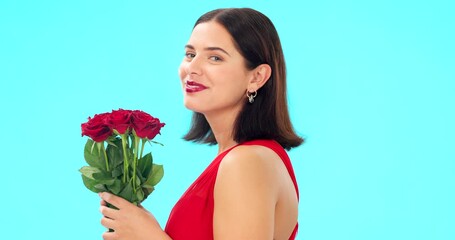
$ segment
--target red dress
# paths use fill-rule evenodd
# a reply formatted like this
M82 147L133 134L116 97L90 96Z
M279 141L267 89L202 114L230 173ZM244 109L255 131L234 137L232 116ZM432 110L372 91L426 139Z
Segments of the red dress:
M273 150L281 158L287 169L294 184L298 197L298 187L292 166L289 157L283 148L276 141L270 140L253 140L235 146L225 151L216 157L212 162L181 197L172 210L165 228L165 232L174 240L213 240L213 224L214 202L214 187L219 166L222 160L228 152L237 146L242 145L257 145L264 146ZM298 227L297 223L290 239L295 239Z

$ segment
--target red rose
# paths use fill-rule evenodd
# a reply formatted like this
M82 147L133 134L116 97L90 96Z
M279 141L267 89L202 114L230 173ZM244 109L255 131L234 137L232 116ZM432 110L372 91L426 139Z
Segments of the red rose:
M112 129L112 130L116 130L119 134L123 134L127 131L130 126L131 122L131 112L132 111L128 110L118 109L120 110L113 110L111 114L110 113L109 123Z
M136 110L132 112L132 126L137 136L141 138L146 138L150 140L154 138L156 135L160 133L160 129L166 124L160 122L158 118L155 118L148 114L144 112L139 110Z
M108 124L108 118L110 114L108 113L105 113L101 114L97 114L92 118L89 117L87 122L82 124L81 125L82 132L82 136L86 136L91 137L93 141L97 142L101 142L105 140L111 135L112 135L112 131Z

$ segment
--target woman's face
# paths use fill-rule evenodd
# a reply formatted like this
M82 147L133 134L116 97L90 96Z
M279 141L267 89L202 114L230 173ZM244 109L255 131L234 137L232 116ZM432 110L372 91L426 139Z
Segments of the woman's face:
M236 114L242 107L246 100L246 92L248 88L248 83L253 75L245 66L245 60L235 47L231 36L225 28L220 24L214 21L211 21L199 24L194 28L190 38L185 48L185 56L179 68L179 73L182 85L184 96L184 105L189 109L203 114L220 113L227 111Z

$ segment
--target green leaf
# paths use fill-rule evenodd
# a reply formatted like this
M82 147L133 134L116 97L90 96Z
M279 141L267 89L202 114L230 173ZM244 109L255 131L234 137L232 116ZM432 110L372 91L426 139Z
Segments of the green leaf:
M84 175L82 175L82 178L83 182L87 189L89 189L91 191L96 193L101 192L99 189L95 188L95 185L99 184L98 183L97 181L89 178Z
M111 141L111 144L108 145L106 149L107 156L108 156L110 166L113 168L114 168L122 164L123 162L122 144L120 138L116 138Z
M100 172L94 173L93 172L92 177L100 183L104 184L109 185L113 184L115 179L114 178L113 179L111 174L107 172L102 171Z
M143 191L145 195L145 198L153 192L155 188L154 187L154 186L147 185L143 185L142 188Z
M137 202L140 203L145 199L145 197L144 193L141 188L137 188L139 189L136 189L136 194Z
M134 187L139 188L140 188L140 187L142 183L139 177L137 175L136 178L136 182L135 180L136 186Z
M145 185L155 186L156 184L160 182L160 181L164 175L164 170L162 165L154 164L153 165L152 170L144 184Z
M100 184L95 184L97 185L93 186L101 192L103 192L107 191L107 189L104 184L98 183Z
M94 173L99 173L102 171L99 168L90 166L85 166L83 167L79 170L82 174L83 175L90 179L95 180L93 176Z
M113 179L110 173L103 171L99 171L101 172L96 172L92 174L92 177L97 180L108 180Z
M112 178L116 178L122 175L123 173L123 166L121 165L113 169L112 170L111 174Z
M127 183L123 189L119 192L118 196L119 196L131 202L135 202L133 201L136 200L136 196L134 195L131 181Z
M140 172L143 177L146 178L150 175L150 172L152 169L153 158L150 152L142 158L138 160L138 166L137 171Z
M115 141L115 139L110 139L112 140L107 139L109 140L106 140L107 144L114 147L117 147L113 141Z
M94 192L100 192L105 191L107 190L105 186L105 184L110 185L114 183L114 179L110 177L108 177L108 173L104 172L98 168L89 166L83 166L79 171L81 172L83 181L85 186L90 190Z
M123 189L123 185L121 180L119 179L115 179L113 184L107 186L107 189L111 192L116 195L118 195L121 190Z
M161 143L156 141L149 140L149 142L153 143L163 146L165 145Z
M110 174L95 167L88 166L84 166L79 170L82 174L84 176L96 182L96 184L106 184L108 185L113 184L114 179L110 176Z
M92 146L94 145L94 141L90 139L88 139L84 149L84 158L87 163L88 164L93 167L96 167L101 169L105 169L105 167L104 154L99 152L95 147L92 152Z

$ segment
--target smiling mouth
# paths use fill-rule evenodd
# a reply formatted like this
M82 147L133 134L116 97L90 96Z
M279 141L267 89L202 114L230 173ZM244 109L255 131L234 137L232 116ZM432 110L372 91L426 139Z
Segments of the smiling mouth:
M189 80L185 82L185 91L189 93L193 93L201 91L207 89L207 87L201 84Z

